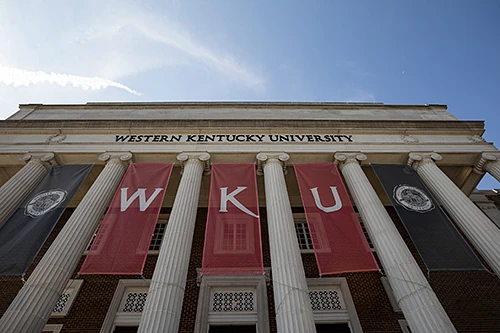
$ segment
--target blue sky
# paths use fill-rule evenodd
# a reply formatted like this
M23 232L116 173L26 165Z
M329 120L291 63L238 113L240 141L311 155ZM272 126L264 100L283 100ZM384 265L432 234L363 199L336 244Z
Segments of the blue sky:
M0 1L0 119L16 112L18 103L84 103L88 101L254 100L383 102L387 104L447 104L451 113L463 120L486 120L485 138L500 145L500 1L408 1L404 0L352 1L319 0L303 1L268 0L170 1L40 1ZM498 182L487 176L479 188L500 188Z

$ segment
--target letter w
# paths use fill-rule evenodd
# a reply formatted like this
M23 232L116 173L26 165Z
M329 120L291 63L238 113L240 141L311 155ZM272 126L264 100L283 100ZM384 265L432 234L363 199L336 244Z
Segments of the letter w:
M310 189L313 195L316 204L318 208L327 213L334 212L340 210L342 207L342 202L339 196L337 189L338 188L334 186L330 186L333 196L335 200L335 204L334 206L326 207L323 206L320 200L318 192L318 188L312 188Z
M163 189L161 188L156 188L154 192L150 197L150 198L146 200L146 192L145 194L146 188L140 188L134 193L133 193L131 197L127 199L128 193L128 188L121 188L121 212L125 212L128 208L136 198L139 198L140 211L145 211L157 196Z
M220 188L221 191L221 195L220 212L227 212L227 203L228 201L232 202L235 206L243 212L253 217L258 218L259 218L259 216L255 214L247 208L235 198L236 195L246 189L248 187L242 187L238 186L237 189L232 192L228 195L227 192L227 187Z

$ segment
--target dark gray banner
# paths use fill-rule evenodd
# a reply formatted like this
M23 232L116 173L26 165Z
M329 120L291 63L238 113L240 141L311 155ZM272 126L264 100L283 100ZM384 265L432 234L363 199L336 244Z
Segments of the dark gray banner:
M0 275L7 276L22 276L27 270L81 184L93 165L65 165L63 166L53 166L32 192L4 224L0 229Z
M421 181L413 169L407 165L380 165L371 165L374 171L395 208L398 215L429 270L482 270L484 267L447 216L436 203L434 198Z

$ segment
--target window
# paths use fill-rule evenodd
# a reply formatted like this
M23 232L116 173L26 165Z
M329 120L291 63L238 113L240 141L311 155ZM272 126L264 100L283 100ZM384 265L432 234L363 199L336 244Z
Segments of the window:
M139 325L149 288L150 280L134 279L128 280L120 280L117 287L100 332L103 333L118 332L136 332Z
M313 250L313 247L311 238L309 230L307 223L299 220L295 222L295 229L299 245L300 250Z
M162 215L155 226L155 229L151 241L149 249L148 254L158 254L160 249L163 238L164 237L168 220L168 216ZM86 250L87 253L94 242L98 242L97 235L97 230L96 230Z
M205 275L201 277L200 293L198 301L195 329L194 332L201 333L212 332L230 333L228 332L241 333L254 332L265 333L269 332L267 303L266 286L265 276L259 275Z
M318 232L310 232L306 218L304 213L295 213L294 215L295 229L298 241L301 252L306 253L313 252L314 249L311 235L315 237L319 236L318 239L321 248L322 244L327 244L327 240L322 240L322 235L326 234L320 231L318 236ZM362 228L364 235L372 252L375 252L375 249L367 231L363 223L359 214L357 214L358 219Z
M234 220L216 224L215 254L222 254L226 253L230 254L237 253L252 253L255 251L254 236L254 221L249 221L234 219Z
M165 233L167 222L166 220L159 220L155 227L154 233L150 244L149 251L159 251L161 246L162 241Z
M59 298L52 312L51 317L62 317L66 316L69 312L71 307L74 302L81 287L83 283L83 280L69 280L69 281L65 289Z
M307 279L310 299L314 318L318 332L347 332L358 333L362 332L361 327L348 286L346 278L318 278L316 279Z

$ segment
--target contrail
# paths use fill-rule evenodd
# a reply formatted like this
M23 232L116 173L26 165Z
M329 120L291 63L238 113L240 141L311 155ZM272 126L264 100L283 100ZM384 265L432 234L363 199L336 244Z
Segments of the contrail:
M62 86L72 85L74 87L80 88L84 90L97 90L104 89L108 87L116 87L138 96L142 94L124 85L114 81L97 77L89 77L72 75L55 73L48 73L41 71L31 71L0 65L0 83L3 83L7 85L20 86L28 86L31 84L47 83Z

